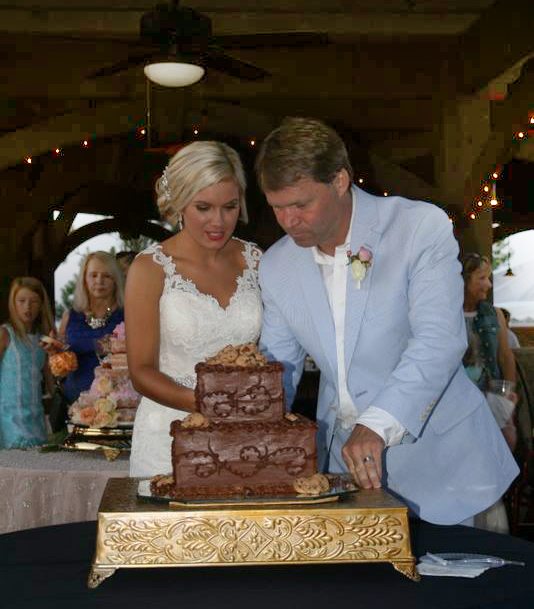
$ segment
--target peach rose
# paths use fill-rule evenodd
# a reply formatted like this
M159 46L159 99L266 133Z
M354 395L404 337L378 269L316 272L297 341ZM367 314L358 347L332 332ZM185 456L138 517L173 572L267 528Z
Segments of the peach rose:
M111 413L115 410L116 406L114 401L108 397L103 397L95 400L94 405L95 409L99 412Z
M96 411L94 407L90 406L82 408L78 411L77 415L77 419L79 420L81 424L91 426L96 415Z
M92 424L94 428L110 427L114 427L117 422L117 416L116 412L106 412L98 411L96 414Z

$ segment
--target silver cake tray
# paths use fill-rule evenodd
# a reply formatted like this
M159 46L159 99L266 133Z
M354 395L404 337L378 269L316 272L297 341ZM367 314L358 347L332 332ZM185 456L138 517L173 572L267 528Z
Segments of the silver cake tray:
M331 482L331 487L329 491L317 495L309 496L301 494L277 496L239 496L224 498L219 497L187 498L153 495L150 489L150 479L140 480L138 484L137 497L144 501L168 504L170 508L199 507L244 506L244 507L278 505L309 505L334 502L345 496L358 492L358 488L355 484L350 474L329 475Z

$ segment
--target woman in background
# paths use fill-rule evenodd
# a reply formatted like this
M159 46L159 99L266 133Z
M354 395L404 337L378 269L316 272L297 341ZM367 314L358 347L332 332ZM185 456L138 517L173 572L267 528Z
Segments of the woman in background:
M81 392L89 389L94 378L94 369L98 364L96 349L96 341L106 335L111 333L117 324L124 320L123 305L123 276L113 255L102 251L89 253L82 261L75 288L72 309L65 312L60 323L59 336L62 341L70 346L70 350L77 354L78 368L66 377L63 387L64 394L69 403L75 402Z
M488 389L489 381L493 379L501 379L516 382L515 358L508 344L506 321L500 309L496 308L487 300L492 284L491 279L492 269L489 259L476 253L466 254L463 260L464 294L464 311L468 340L468 348L464 356L463 362L467 372L472 381L484 392Z
M46 365L46 353L40 345L40 336L49 334L53 328L53 319L48 297L43 285L38 279L31 277L20 277L13 280L9 294L9 321L0 328L0 449L9 448L25 448L46 443L47 435L42 397L43 371L49 390L53 386Z
M468 347L463 359L464 366L469 377L486 395L489 403L509 447L513 452L517 441L517 432L513 415L513 409L517 397L514 393L507 397L488 393L491 380L508 380L515 386L516 376L514 356L509 346L505 319L500 309L496 308L487 300L492 284L491 279L492 269L490 259L475 252L464 255L463 264L464 290L464 312L468 341ZM509 531L507 515L503 502L500 500L483 512L475 516L475 526L491 531L505 533ZM504 411L511 414L503 416Z

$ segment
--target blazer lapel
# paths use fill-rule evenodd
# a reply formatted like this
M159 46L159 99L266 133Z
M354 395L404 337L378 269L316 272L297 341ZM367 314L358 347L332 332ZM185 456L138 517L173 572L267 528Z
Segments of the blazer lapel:
M298 273L299 280L302 286L302 292L311 317L318 334L322 348L330 362L333 374L333 378L337 378L335 331L331 312L325 287L318 264L315 262L311 248L297 248L299 262L296 266Z
M355 348L372 283L374 267L372 263L358 289L349 268L347 275L345 318L345 333L344 350L345 366L348 371ZM360 247L364 246L372 252L374 256L378 249L381 233L378 223L377 198L354 186L356 190L356 202L355 217L353 222L350 246L353 253L357 253Z

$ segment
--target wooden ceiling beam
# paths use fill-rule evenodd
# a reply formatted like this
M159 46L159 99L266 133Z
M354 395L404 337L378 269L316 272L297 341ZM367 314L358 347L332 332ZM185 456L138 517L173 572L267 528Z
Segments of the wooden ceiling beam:
M524 127L532 106L532 92L534 88L534 58L524 64L520 78L510 86L508 97L493 109L492 132L480 154L473 165L472 169L464 187L464 203L467 210L480 191L481 183L496 165L510 161L513 155L513 134Z
M85 113L78 113L68 114L52 118L48 121L9 133L0 138L0 169L21 163L28 156L34 156L51 151L57 147L63 147L80 142L89 136L98 137L110 136L130 131L139 123L144 121L145 113L144 99L125 102L102 104L93 110L89 110Z
M239 106L256 110L280 119L288 114L306 116L314 115L330 122L338 120L348 121L356 131L378 130L385 131L389 129L396 130L401 126L403 130L418 130L432 127L434 107L432 99L405 99L393 100L373 99L357 100L346 98L338 98L334 95L328 98L290 97L280 98L276 96L247 97L240 100ZM209 100L218 100L210 95ZM224 97L218 101L224 102Z
M434 143L434 135L432 131L421 132L394 137L389 137L385 136L381 141L371 146L372 153L388 159L392 162L399 164L412 159L424 156L433 151Z
M459 39L459 59L460 63L459 90L465 94L471 94L479 91L512 66L534 52L534 13L532 0L497 0L491 8L484 12L481 16Z
M446 10L431 13L389 10L359 11L355 9L330 8L327 3L313 12L303 4L300 10L274 9L248 10L235 6L229 9L222 6L217 10L202 10L201 5L197 8L212 19L213 30L216 35L260 32L325 31L333 35L434 35L457 35L470 26L480 16L477 12ZM78 6L65 4L59 6L40 0L39 6L0 5L0 32L37 32L41 33L98 36L115 35L138 36L140 16L155 4L145 3L144 8ZM193 1L186 3L193 8L203 3Z

